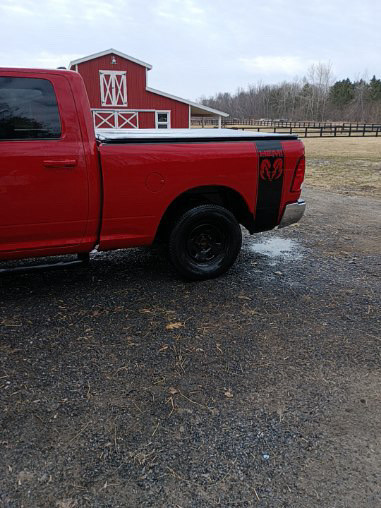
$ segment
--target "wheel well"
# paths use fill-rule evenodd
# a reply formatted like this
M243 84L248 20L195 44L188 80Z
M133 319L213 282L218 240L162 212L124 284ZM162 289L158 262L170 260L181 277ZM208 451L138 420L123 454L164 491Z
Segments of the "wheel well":
M166 240L171 229L178 217L188 210L197 206L204 204L214 204L222 206L230 211L235 217L238 222L252 233L254 226L254 219L246 203L241 194L231 188L220 186L204 186L189 190L180 195L169 205L162 218L159 225L156 236L156 240Z

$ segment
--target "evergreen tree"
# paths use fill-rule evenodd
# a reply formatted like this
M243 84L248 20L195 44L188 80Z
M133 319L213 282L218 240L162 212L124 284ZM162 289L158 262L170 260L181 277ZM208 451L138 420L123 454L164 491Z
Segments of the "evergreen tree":
M375 74L370 81L369 86L370 87L369 92L369 99L372 101L380 101L381 99L381 80L376 78Z
M343 107L348 104L353 100L355 95L354 91L356 86L351 82L349 78L347 79L335 82L333 86L331 87L330 92L330 99L333 104L342 108Z

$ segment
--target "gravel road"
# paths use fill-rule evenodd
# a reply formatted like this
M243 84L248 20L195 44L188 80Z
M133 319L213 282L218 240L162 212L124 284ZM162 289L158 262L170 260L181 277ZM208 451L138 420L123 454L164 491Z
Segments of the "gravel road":
M6 275L0 277L0 408L1 412L0 459L0 505L6 507L252 507L375 507L381 505L381 444L380 231L381 201L307 188L303 194L308 203L307 215L299 225L251 237L245 234L242 255L227 275L212 281L193 283L181 282L160 252L140 249L96 255L89 267Z

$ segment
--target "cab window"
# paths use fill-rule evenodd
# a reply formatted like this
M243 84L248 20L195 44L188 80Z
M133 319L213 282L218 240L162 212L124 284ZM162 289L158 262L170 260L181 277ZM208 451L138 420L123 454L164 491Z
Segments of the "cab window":
M61 137L61 124L56 96L51 82L45 79L10 77L0 77L0 140L27 140L50 139L57 139Z

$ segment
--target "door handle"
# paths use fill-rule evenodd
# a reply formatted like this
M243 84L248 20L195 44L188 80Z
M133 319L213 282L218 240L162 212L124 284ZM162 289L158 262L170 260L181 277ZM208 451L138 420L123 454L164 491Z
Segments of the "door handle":
M64 160L45 160L43 161L43 165L47 168L65 168L69 169L75 167L77 164L77 160L73 159L66 159Z

